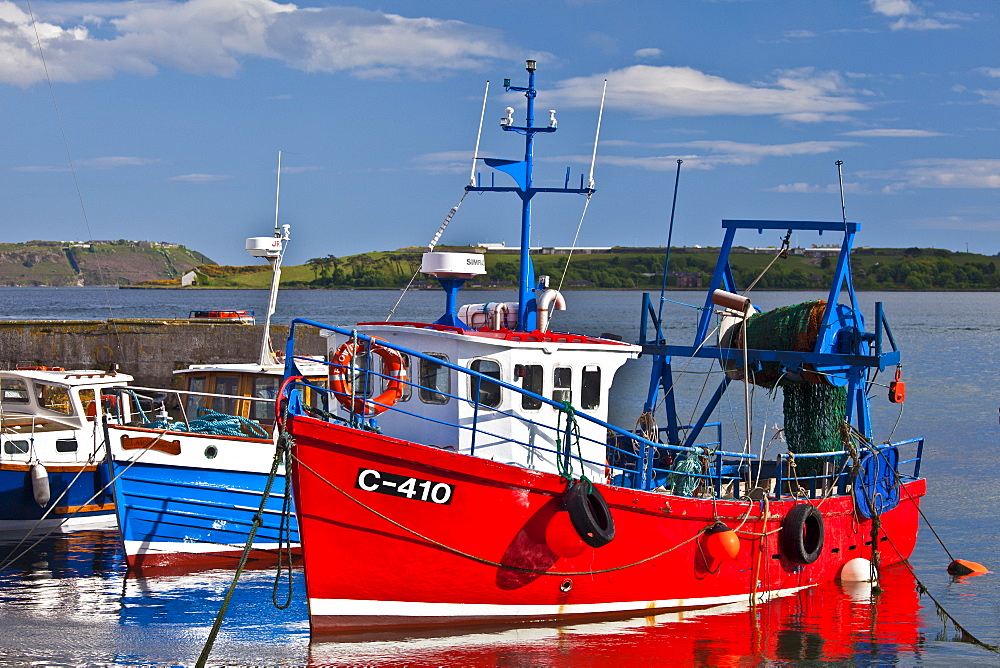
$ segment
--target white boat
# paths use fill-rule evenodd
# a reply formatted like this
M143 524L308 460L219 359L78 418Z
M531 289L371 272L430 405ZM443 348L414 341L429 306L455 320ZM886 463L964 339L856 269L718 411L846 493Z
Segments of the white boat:
M253 256L269 260L273 273L260 351L256 363L195 364L175 372L180 389L135 388L137 395L159 395L160 416L140 414L131 423L110 423L108 429L116 508L127 560L131 568L234 565L242 553L265 492L267 499L249 557L253 560L274 558L280 547L297 550L297 527L286 486L283 463L275 463L274 404L284 372L283 359L272 351L269 328L277 297L281 262L289 235L289 225L279 226L276 213L274 236L248 238L245 249ZM304 374L319 387L326 387L326 364L305 365ZM272 465L277 465L277 473L270 485Z
M133 379L129 375L98 370L68 370L57 367L32 367L0 371L0 530L26 532L99 526L114 526L114 504L107 486L109 479L105 458L105 438L100 426L104 414L118 416L122 388Z

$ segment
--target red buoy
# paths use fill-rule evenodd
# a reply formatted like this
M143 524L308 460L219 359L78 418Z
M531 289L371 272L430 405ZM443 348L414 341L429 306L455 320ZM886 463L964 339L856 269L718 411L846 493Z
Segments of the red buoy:
M555 513L546 526L545 535L546 544L552 552L561 557L568 558L577 556L586 550L587 545L581 538L573 524L568 511L560 510Z
M713 559L720 562L725 561L735 560L740 552L740 542L736 532L730 529L724 523L718 522L706 531L706 548Z

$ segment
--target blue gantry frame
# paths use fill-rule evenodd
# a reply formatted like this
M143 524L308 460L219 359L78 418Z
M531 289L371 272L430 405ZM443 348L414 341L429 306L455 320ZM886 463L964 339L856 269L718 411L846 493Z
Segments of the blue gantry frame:
M867 371L874 368L881 370L899 363L900 357L880 302L875 305L875 333L866 332L864 320L850 274L850 255L855 235L861 226L856 222L778 221L766 220L723 220L725 235L693 344L689 346L667 345L663 335L662 324L648 294L644 294L640 338L645 353L653 355L653 367L645 410L650 411L655 407L662 391L667 417L667 441L672 444L690 446L696 442L731 381L725 375L694 426L687 430L683 442L674 404L672 356L742 360L743 350L707 345L713 310L712 294L717 289L738 293L729 259L738 230L778 230L787 232L806 231L842 233L843 239L828 297L817 342L813 351L747 350L746 355L751 367L762 362L778 362L790 372L799 372L807 363L826 375L836 385L848 387L847 420L870 441L872 436L867 389ZM846 289L849 305L839 304L840 295ZM890 351L883 350L883 331L891 347Z

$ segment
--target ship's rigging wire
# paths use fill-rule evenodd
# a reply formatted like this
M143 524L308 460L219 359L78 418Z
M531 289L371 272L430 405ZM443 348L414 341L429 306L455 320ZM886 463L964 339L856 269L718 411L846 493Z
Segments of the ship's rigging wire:
M36 44L46 80L71 173L87 232L88 238L92 243L94 238L87 211L74 162L56 98L35 18L30 0L25 1L34 34L36 39ZM113 312L104 271L99 260L95 255L94 259L102 287L109 316L108 323L116 338L120 356L124 351L119 330L113 318Z

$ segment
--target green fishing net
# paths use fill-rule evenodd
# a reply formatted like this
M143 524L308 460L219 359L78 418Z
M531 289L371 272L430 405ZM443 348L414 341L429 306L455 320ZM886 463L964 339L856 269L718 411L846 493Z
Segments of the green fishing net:
M842 426L846 420L847 387L834 387L811 365L807 365L796 375L784 374L779 362L761 362L761 368L752 374L751 383L770 389L780 385L783 394L784 433L789 452L796 453L834 452L842 449ZM747 348L761 350L780 350L810 352L815 349L826 301L816 300L782 307L749 317L746 327ZM806 459L797 464L798 474L803 475L815 475L822 467L821 460ZM741 333L737 332L731 345L742 347Z

